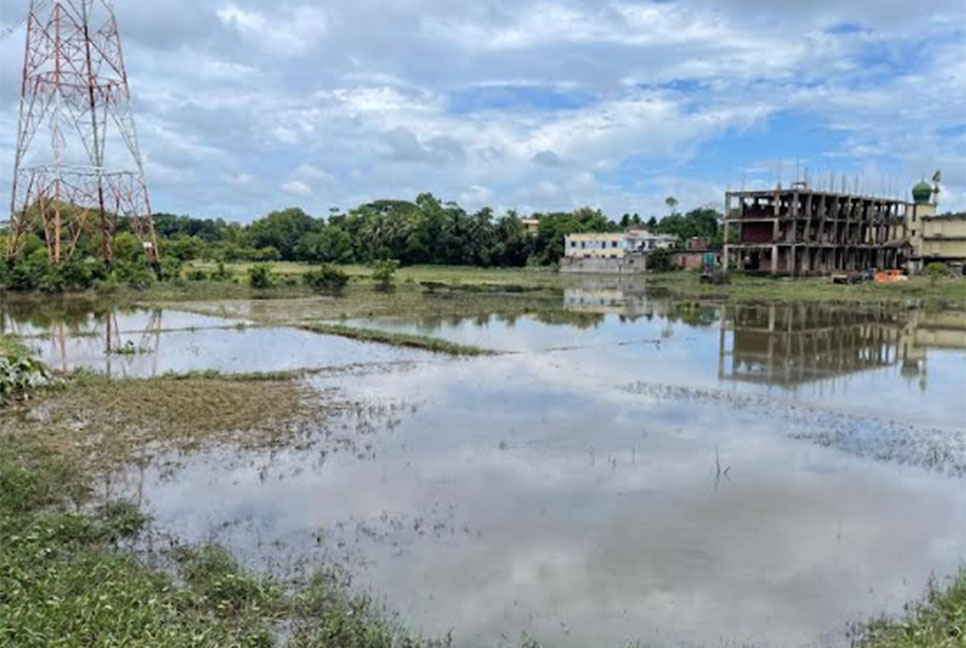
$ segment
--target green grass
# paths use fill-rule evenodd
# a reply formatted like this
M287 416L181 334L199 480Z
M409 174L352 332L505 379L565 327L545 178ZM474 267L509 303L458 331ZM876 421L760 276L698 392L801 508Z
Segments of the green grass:
M557 274L554 268L482 268L467 266L418 265L399 268L395 274L395 283L418 282L465 283L474 284L512 284L528 286L542 286L555 283ZM276 275L298 277L317 267L306 263L288 262L273 262L269 264ZM355 281L372 281L373 268L367 265L352 264L337 266ZM241 262L225 264L226 271L233 277L241 281L247 281L248 272L256 263ZM189 269L199 269L209 273L216 269L217 263L196 261L189 265Z
M339 336L361 341L379 343L402 347L421 349L432 352L458 356L471 356L494 355L495 352L478 347L459 344L437 338L419 335L364 328L359 328L336 324L316 323L318 324L302 324L299 328L322 334Z
M49 646L204 647L238 646L253 647L278 645L283 627L290 646L384 648L444 645L410 636L372 599L352 593L340 579L322 569L310 581L294 587L245 571L226 551L214 546L180 547L168 555L169 570L149 565L126 547L150 530L150 523L133 505L120 501L97 506L90 498L90 487L73 466L25 435L4 435L0 440L0 590L0 646L43 647Z
M924 277L912 277L908 281L891 284L864 283L853 285L835 285L827 278L808 278L790 279L732 275L729 285L714 286L700 283L698 272L675 272L663 274L648 275L647 281L651 286L661 289L673 297L698 299L702 298L736 301L882 302L920 300L932 305L966 307L966 279L942 279L934 283Z
M20 357L30 355L30 349L20 339L10 335L0 334L0 357Z
M966 646L966 566L950 579L944 590L931 585L925 600L907 605L907 613L899 619L883 617L875 620L856 630L853 648L957 648Z

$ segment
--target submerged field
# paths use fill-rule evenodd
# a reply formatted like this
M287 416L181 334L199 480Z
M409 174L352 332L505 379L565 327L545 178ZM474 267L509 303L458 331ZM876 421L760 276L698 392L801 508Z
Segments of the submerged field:
M26 347L65 377L0 413L4 519L4 592L0 637L45 646L56 637L130 637L124 645L261 645L410 646L418 634L461 646L788 645L962 646L966 513L965 460L966 319L931 287L906 287L901 306L846 292L845 303L738 298L751 284L732 286L731 296L680 300L635 282L484 273L472 278L456 268L423 275L401 273L392 292L376 291L361 276L339 295L270 292L215 301L148 293L146 303L117 306L102 299L0 304L3 348ZM931 576L943 591L904 625L880 621L866 630L853 624L884 614L894 617L923 594ZM690 280L676 278L662 284L686 294Z

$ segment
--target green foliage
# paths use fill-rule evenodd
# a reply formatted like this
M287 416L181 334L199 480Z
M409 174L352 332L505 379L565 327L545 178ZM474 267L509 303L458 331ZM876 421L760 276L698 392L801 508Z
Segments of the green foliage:
M265 289L270 288L276 284L277 278L270 264L258 264L253 266L249 270L249 282L251 287L257 289Z
M182 267L183 265L182 260L177 257L171 256L166 256L161 258L160 269L160 273L162 281L169 281L181 278Z
M906 616L901 619L880 618L852 631L855 636L852 645L856 648L957 648L966 645L966 568L962 568L951 580L945 589L940 589L931 583L926 598L922 601L908 606Z
M0 408L13 399L25 397L35 387L48 379L47 369L43 363L26 355L0 356Z
M30 438L9 435L0 440L0 626L0 645L39 648L52 645L119 646L142 648L218 647L229 646L252 648L278 645L278 628L287 628L287 645L308 647L413 648L446 645L413 637L391 621L385 611L366 597L354 595L340 580L323 571L302 586L286 587L245 570L228 552L215 546L179 547L173 551L173 574L154 569L126 548L145 533L149 520L130 502L113 502L97 507L88 506L90 489L78 471Z
M349 280L348 274L338 268L328 265L324 265L319 268L308 272L303 275L303 282L317 292L334 291L340 290L346 286Z
M205 254L206 243L202 239L192 236L183 236L161 245L162 258L174 258L182 262L189 261L201 258Z
M592 210L588 208L581 208L573 212L561 213L540 214L538 234L535 242L534 259L535 263L545 265L556 264L564 254L565 237L570 234L586 232L603 232L618 231L618 226L608 220L604 214L598 210Z
M130 260L124 261L119 260L115 262L110 277L111 280L120 284L127 284L128 286L137 290L143 290L152 284L156 278L154 271L149 267L143 254L139 254Z
M249 227L248 234L255 248L263 248L272 247L278 250L281 259L290 260L295 259L295 248L302 237L316 228L317 222L299 208L290 208L285 210L273 212L263 218L256 221Z
M373 263L373 269L372 276L377 285L380 290L388 290L392 287L396 270L401 266L398 260L381 260Z
M494 352L478 347L459 344L445 340L426 336L392 332L376 329L359 328L342 325L321 324L301 325L304 329L327 335L334 335L362 341L375 342L403 347L416 348L438 353L459 356L469 356L492 355Z
M925 268L925 273L933 284L939 279L948 276L949 272L949 268L945 263L939 262L930 262Z
M210 276L210 280L215 281L230 281L232 277L231 273L227 271L224 262L218 262L216 269Z
M658 248L649 253L647 260L647 269L652 272L661 273L668 272L674 269L673 258L673 254L670 250L662 248Z
M683 246L691 237L702 237L708 239L712 245L720 246L723 242L723 229L719 224L723 219L722 215L713 209L701 208L690 211L684 215L674 212L665 217L651 228L656 233L670 234L678 237L678 243Z

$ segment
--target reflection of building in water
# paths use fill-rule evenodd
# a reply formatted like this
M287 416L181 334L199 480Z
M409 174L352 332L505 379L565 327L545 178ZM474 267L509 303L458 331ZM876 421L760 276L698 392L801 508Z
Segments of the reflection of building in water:
M966 350L966 322L961 315L934 315L874 307L846 307L828 304L744 305L727 307L721 323L719 378L780 385L787 387L899 364L905 376L925 376L926 348L933 347Z
M654 304L648 301L643 291L630 291L626 289L614 287L603 287L595 288L584 287L580 288L566 288L564 292L564 307L568 310L604 314L614 314L629 317L654 316L655 312Z

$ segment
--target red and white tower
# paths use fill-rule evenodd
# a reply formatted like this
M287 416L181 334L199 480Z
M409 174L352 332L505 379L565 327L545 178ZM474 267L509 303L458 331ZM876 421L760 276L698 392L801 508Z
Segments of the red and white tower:
M51 259L56 264L71 256L83 231L96 235L106 264L113 262L113 240L119 221L127 221L132 232L141 242L149 262L156 265L158 252L144 170L131 109L131 99L113 3L109 0L31 0L28 18L13 183L11 193L10 254L18 254L26 236L42 227Z

